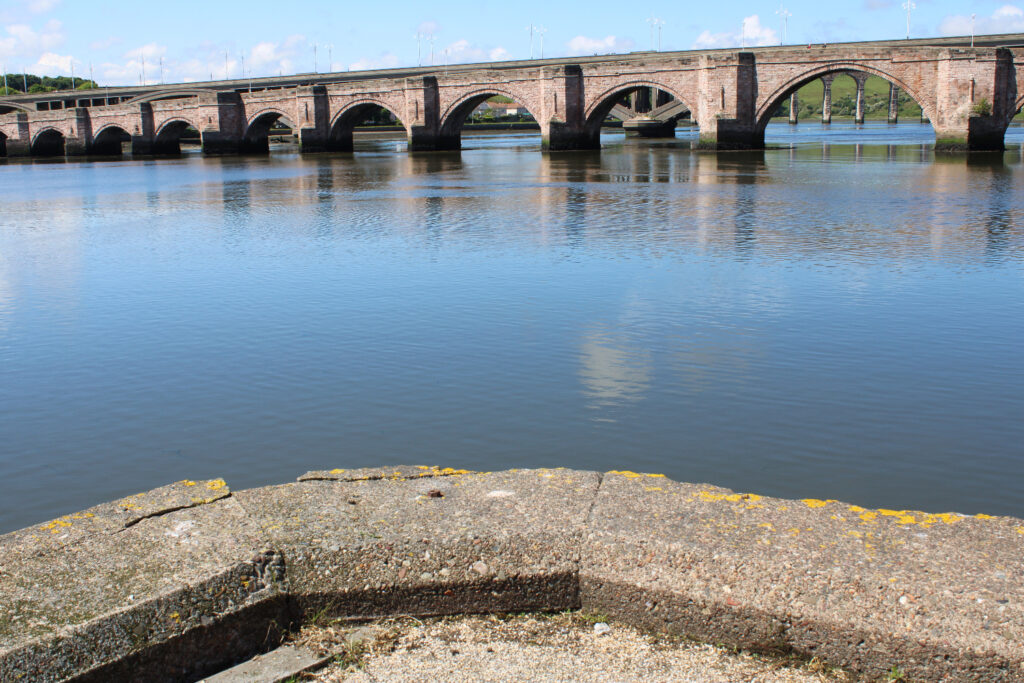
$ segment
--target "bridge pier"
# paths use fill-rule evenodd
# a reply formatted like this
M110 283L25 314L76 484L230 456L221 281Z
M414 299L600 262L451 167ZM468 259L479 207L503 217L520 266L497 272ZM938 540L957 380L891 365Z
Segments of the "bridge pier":
M5 142L7 157L26 157L31 155L31 141L30 126L27 113L21 112L15 113L15 126L17 130L17 137L8 136Z
M798 92L794 91L790 98L790 102L789 123L796 126L799 122L799 101Z
M330 125L330 105L326 86L320 85L300 89L299 96L299 109L303 112L302 121L295 121L301 153L313 153L329 151Z
M822 124L830 124L832 120L832 94L831 89L834 78L833 74L820 77L823 85Z
M895 84L890 83L888 114L888 121L890 124L894 124L898 123L899 109L899 89Z
M246 120L244 108L240 94L235 92L221 92L211 96L203 96L199 98L199 119L209 122L200 131L203 154L217 156L239 154L247 151L244 138L245 134ZM268 144L265 149L251 150L257 152L269 152Z
M624 121L622 126L627 136L635 136L645 138L675 138L676 120L664 121L660 121L656 119L646 118L637 118Z
M594 150L600 150L600 127L595 133L587 130L582 126L572 126L558 121L541 124L542 140L542 149L547 152Z
M8 138L5 142L5 156L9 158L18 157L27 157L31 155L30 144L26 141Z
M856 101L855 124L863 124L865 121L865 100L866 82L868 78L868 74L864 73L850 73L851 77L856 81Z

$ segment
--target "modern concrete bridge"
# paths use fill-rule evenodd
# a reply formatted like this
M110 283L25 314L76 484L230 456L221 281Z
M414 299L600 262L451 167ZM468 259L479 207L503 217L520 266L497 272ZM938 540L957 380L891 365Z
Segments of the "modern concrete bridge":
M999 150L1009 122L1024 103L1024 33L1010 35L964 38L878 42L619 55L330 74L306 74L288 77L0 97L0 147L7 156L121 154L122 142L131 139L133 154L176 153L182 135L191 127L200 132L204 153L219 154L267 151L269 129L279 120L293 127L304 151L351 151L353 128L379 106L393 113L405 126L411 151L459 149L462 125L479 103L495 95L505 95L527 109L540 125L544 147L549 150L598 149L601 123L634 92L658 92L649 104L655 128L688 112L700 128L700 145L709 149L756 149L763 146L765 126L781 104L807 82L853 73L861 84L869 74L882 77L917 101L935 129L938 149Z

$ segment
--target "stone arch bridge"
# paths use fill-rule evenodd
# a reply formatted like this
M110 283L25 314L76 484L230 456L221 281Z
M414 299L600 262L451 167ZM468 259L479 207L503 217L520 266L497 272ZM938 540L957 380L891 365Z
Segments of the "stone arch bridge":
M351 151L353 128L379 107L389 110L405 127L412 151L459 149L463 122L482 102L495 95L507 96L531 113L540 126L545 150L598 149L601 123L632 94L646 90L668 100L655 108L677 118L684 110L700 127L700 146L710 149L755 149L763 147L765 126L781 104L806 83L843 73L879 76L917 101L935 129L938 149L1002 150L1005 129L1024 103L1024 35L978 37L973 45L965 38L663 53L647 52L627 55L334 74L308 74L291 77L169 86L99 90L0 98L0 150L7 155L120 154L122 142L131 141L134 154L174 153L185 130L200 131L204 153L219 154L267 151L269 130L276 121L285 121L298 135L303 151Z

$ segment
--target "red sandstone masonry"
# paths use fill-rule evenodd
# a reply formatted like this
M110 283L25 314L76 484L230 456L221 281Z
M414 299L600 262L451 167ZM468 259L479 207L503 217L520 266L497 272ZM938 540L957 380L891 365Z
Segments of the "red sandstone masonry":
M234 91L218 92L172 86L116 106L20 112L0 116L0 132L6 139L7 155L29 154L48 130L63 135L68 155L102 151L101 133L118 129L132 138L135 153L174 150L185 124L200 130L207 153L228 153L264 150L268 126L279 117L293 124L305 151L351 150L352 127L360 120L357 113L369 106L384 106L406 125L411 150L458 149L462 122L478 103L495 94L508 96L529 110L539 124L548 150L599 148L599 125L618 99L641 86L667 91L687 105L700 128L702 145L713 148L760 148L769 116L795 89L816 78L842 72L867 73L885 78L916 99L935 128L939 148L1001 149L1004 129L1024 102L1024 48L970 47L915 41L911 43L877 43L677 53L655 53L553 63L508 63L492 68L456 67L363 80L352 74L340 82L248 92L242 81ZM1004 36L1010 44L1024 44L1024 36ZM983 99L990 104L990 115L977 106Z

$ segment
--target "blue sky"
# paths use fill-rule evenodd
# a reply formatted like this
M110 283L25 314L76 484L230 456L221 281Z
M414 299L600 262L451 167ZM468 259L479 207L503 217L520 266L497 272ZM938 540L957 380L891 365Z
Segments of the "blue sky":
M545 56L590 55L652 48L651 18L661 19L661 46L664 50L780 43L784 31L777 0L762 2L720 0L712 3L685 3L654 0L631 7L631 2L596 0L586 3L560 3L523 0L507 3L344 2L312 0L296 3L253 0L246 2L178 0L174 2L55 0L0 0L0 64L10 72L27 71L47 75L89 74L91 67L101 85L139 84L145 64L145 81L156 84L162 78L167 82L196 81L244 74L255 76L314 71L314 45L318 71L408 66L418 63L416 34L433 35L435 64L529 58L531 24L547 28L543 38ZM902 38L907 33L903 0L849 0L839 3L816 0L790 0L784 4L789 13L787 43ZM1024 0L1013 2L982 0L917 0L910 20L912 37L969 34L974 13L977 33L1024 32ZM430 64L430 42L422 39L420 61ZM541 37L535 32L533 54L540 57Z

